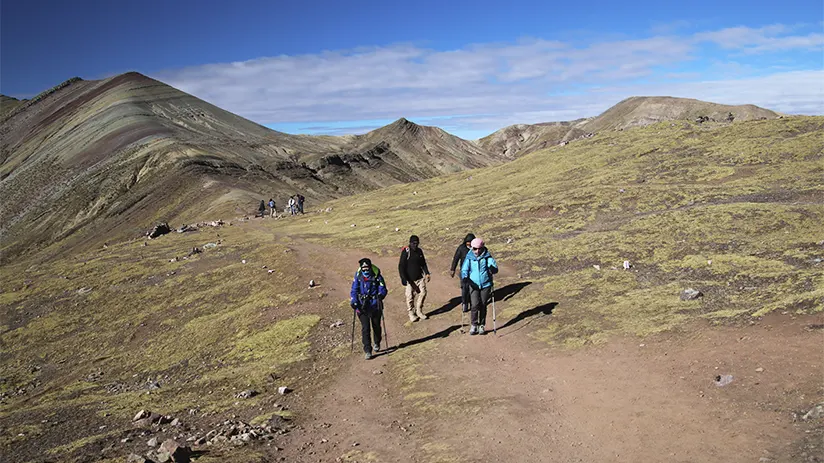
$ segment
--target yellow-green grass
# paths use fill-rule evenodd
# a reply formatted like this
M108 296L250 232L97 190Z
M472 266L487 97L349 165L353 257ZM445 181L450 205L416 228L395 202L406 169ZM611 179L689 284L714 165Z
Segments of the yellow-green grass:
M419 235L428 253L449 256L464 234L470 231L485 238L494 256L513 267L523 280L534 283L506 303L503 319L557 301L552 317L542 321L537 337L555 343L574 345L605 341L612 334L643 336L675 328L692 319L727 320L784 309L805 313L824 310L823 274L824 238L820 224L824 222L824 117L790 117L781 119L705 126L684 122L656 124L632 130L604 132L592 138L536 152L508 164L451 175L330 202L331 212L309 223L294 221L287 228L289 233L304 234L318 241L370 249L383 255L396 253L411 233ZM705 294L699 301L680 301L680 291L690 286ZM621 267L626 259L633 265L629 272ZM499 281L499 288L513 281Z
M256 408L262 396L238 402L234 395L242 389L272 390L271 374L287 379L292 365L310 357L310 334L322 315L300 308L313 299L303 283L298 284L295 255L270 234L252 227L225 227L189 233L166 235L155 240L114 243L102 249L52 261L23 262L0 269L4 283L0 306L4 320L0 344L0 366L4 372L0 391L10 395L0 407L0 419L5 425L28 422L52 414L72 414L127 421L139 408L169 414L179 414L195 407L201 415ZM94 441L94 435L55 445L49 452L65 458ZM192 248L220 240L220 245L184 259ZM161 388L148 391L147 380L159 381ZM122 385L118 392L107 391L106 385Z

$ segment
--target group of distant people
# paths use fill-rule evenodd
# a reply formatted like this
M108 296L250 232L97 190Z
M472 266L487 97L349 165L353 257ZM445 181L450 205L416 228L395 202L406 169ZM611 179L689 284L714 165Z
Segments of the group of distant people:
M482 239L470 233L464 239L455 251L449 275L454 279L456 268L460 265L460 285L463 312L471 312L469 335L485 335L487 308L493 296L493 275L498 272L498 266ZM373 352L380 352L381 337L381 322L383 318L383 300L388 293L385 280L377 266L373 264L369 258L361 258L350 291L350 304L361 324L361 333L364 355L367 360L373 358ZM432 280L418 236L412 235L409 239L408 245L403 247L400 256L398 267L401 283L405 288L406 307L410 323L429 318L422 310L427 293L426 285Z
M305 197L300 194L296 194L289 197L287 204L287 210L291 215L304 214L304 207ZM266 217L266 208L268 204L270 212L269 216L273 218L277 217L277 208L274 199L270 198L267 204L264 200L260 200L257 216L262 217Z

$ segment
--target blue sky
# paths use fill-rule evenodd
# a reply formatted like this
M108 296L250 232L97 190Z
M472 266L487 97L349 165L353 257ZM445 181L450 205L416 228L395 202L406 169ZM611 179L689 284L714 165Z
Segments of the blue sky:
M592 117L626 97L636 95L672 95L732 104L751 103L790 113L824 114L824 3L820 1L747 2L741 1L638 2L460 1L293 1L87 1L4 0L0 6L0 93L27 98L72 76L95 80L135 69L259 123L290 133L361 133L401 117L429 125L436 125L465 138L478 138L506 125Z

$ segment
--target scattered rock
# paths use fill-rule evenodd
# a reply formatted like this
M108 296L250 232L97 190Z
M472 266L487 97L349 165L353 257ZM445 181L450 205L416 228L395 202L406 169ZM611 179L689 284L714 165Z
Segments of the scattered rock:
M197 226L184 224L179 228L175 232L180 233L190 232L198 230Z
M147 446L151 447L155 447L158 445L158 441L157 437L153 437L147 441Z
M818 404L812 408L806 413L801 418L806 421L810 420L819 419L824 416L824 402Z
M246 264L247 261L244 259L240 262L243 264Z
M396 233L397 232L401 229L397 227L395 229Z
M208 243L207 242L204 246L203 244L203 249L209 249L217 247L217 244L212 242Z
M380 375L384 373L380 370L375 370L371 373L373 373L373 375Z
M352 223L354 224L351 224L351 227L354 227L352 228L356 227L356 224Z
M171 422L170 425L173 426L179 426L180 424L180 420L178 418L174 418Z
M168 439L161 444L158 454L166 452L171 457L171 461L178 463L186 463L190 461L191 453L190 447L185 446L180 446L174 439Z
M82 287L84 288L80 288L77 292L77 294L82 295L88 294L88 293L92 291L92 288L88 287Z
M127 458L126 463L154 463L153 461L141 455L136 454L132 453Z
M759 372L763 372L764 370L764 368L763 367L759 367L754 371L761 373Z
M274 270L272 269L270 269L266 272L269 274L273 274L274 272Z
M133 421L137 421L145 418L149 418L151 416L151 412L147 410L143 409L144 410L140 410L133 418Z
M155 390L160 388L161 387L159 382L152 380L148 380L147 383L147 389L151 391L151 390Z
M309 281L309 288L312 288L316 286L316 284L315 279L314 281L313 279Z
M726 385L730 384L733 380L733 376L731 375L717 375L715 378L715 384L720 387L726 386Z
M171 232L171 229L166 221L155 225L151 230L146 233L146 235L149 239L153 239L163 235Z
M630 261L626 260L623 263L623 267L625 270L629 270L631 268L631 264Z
M593 265L593 269L594 268L597 270L601 270L601 266L596 264L597 265Z
M248 399L258 395L258 392L254 390L250 389L249 390L245 390L235 395L235 398L246 399Z
M703 296L703 293L697 290L691 288L687 288L681 292L680 298L682 301L693 300L697 299Z
M280 395L284 395L292 391L286 386L282 386L278 388L278 392Z
M340 327L344 325L344 322L341 320L337 320L329 326L331 327L329 328L335 328Z

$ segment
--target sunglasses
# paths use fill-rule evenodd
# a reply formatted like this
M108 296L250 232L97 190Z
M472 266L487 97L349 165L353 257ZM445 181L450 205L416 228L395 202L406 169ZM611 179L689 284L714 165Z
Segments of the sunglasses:
M472 247L472 250L478 250L481 248L476 247Z

